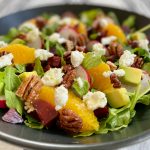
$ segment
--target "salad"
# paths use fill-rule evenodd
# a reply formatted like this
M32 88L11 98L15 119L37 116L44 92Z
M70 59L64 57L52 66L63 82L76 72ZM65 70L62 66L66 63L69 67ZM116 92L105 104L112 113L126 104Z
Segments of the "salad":
M150 29L150 24L139 30L135 28L136 22L136 18L133 14L127 18L121 23L114 12L105 13L99 9L95 9L81 12L78 16L71 12L66 12L61 15L55 14L49 14L45 13L35 18L25 21L17 27L11 28L7 34L0 36L0 108L4 114L2 120L9 123L18 124L24 124L30 128L39 129L47 128L51 131L54 127L65 132L63 134L69 134L76 137L81 136L89 136L93 134L104 134L111 131L115 131L128 126L136 114L135 106L139 103L146 105L150 105L150 50L149 40L146 31Z

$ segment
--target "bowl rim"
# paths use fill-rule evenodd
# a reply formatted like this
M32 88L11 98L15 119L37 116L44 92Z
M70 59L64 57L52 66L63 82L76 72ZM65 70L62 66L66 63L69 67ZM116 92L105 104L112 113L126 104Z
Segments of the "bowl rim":
M150 129L147 130L137 135L124 139L111 142L98 143L94 144L57 144L42 142L38 142L30 140L17 137L13 136L14 135L7 134L1 131L0 132L0 139L4 141L6 141L12 144L25 147L27 148L40 149L50 149L54 150L63 149L67 150L70 149L83 149L81 150L92 148L92 150L94 150L98 148L105 149L107 149L111 147L111 149L114 149L122 147L131 145L142 142L149 139L150 137ZM98 7L110 9L113 9L118 11L122 11L130 13L137 15L146 19L150 19L148 17L140 14L136 12L136 13L132 11L126 10L122 10L118 8L114 7L110 7L103 5L97 5L90 3L86 4L85 3L81 4L57 4L45 6L31 8L20 11L15 12L2 17L0 17L0 20L3 19L12 15L16 15L19 13L23 13L40 9L53 7L58 6L64 6L68 5L75 6L81 6L85 5L91 7L89 6Z

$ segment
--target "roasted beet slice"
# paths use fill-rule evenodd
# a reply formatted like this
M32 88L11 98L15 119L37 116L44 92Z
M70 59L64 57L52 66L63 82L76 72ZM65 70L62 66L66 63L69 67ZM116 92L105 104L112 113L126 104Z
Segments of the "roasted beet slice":
M15 124L19 123L23 123L23 118L17 113L15 109L9 109L9 110L2 118L2 120L6 122Z
M0 100L0 108L4 109L7 108L6 104L6 100Z
M105 108L99 108L94 111L95 116L99 119L102 119L108 117L109 113L109 110L107 106L103 107Z
M44 126L48 126L52 124L53 121L57 118L58 114L58 113L52 105L51 105L47 102L43 100L37 99L39 100L35 100L33 103L33 107L34 105L35 110L41 121L41 122Z

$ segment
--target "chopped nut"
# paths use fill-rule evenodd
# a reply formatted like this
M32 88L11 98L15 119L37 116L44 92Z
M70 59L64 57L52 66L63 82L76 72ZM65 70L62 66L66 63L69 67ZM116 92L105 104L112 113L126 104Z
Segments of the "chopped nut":
M76 76L76 71L75 70L71 70L69 71L64 75L62 85L63 83L66 88L70 88Z
M121 87L121 83L118 78L116 74L112 73L114 74L111 74L110 78L111 82L112 83L114 88L120 88Z
M28 86L33 78L33 76L28 76L30 77L26 78L25 79L21 84L17 90L16 93L17 96L23 98L23 96Z
M111 61L107 61L107 63L109 66L112 72L113 71L117 69L117 66L113 63Z
M69 71L73 70L74 69L72 65L68 64L69 65L64 65L63 68L63 72L66 73Z
M107 50L108 48L108 53L106 57L108 59L106 60L115 61L115 59L120 58L120 57L123 53L123 49L122 45L116 42L110 42L112 43L108 46Z
M77 40L77 45L79 46L83 46L87 45L87 43L88 39L86 35L82 34L79 34Z
M144 62L143 58L136 56L134 59L134 63L131 65L132 67L141 69L144 63Z
M16 95L20 97L21 98L25 101L24 104L25 111L26 109L28 114L29 113L33 111L34 111L34 106L33 108L32 102L37 99L38 99L39 95L40 94L38 94L43 84L42 85L41 79L37 76L31 76L27 78L21 83L21 84L16 92Z
M40 17L37 17L35 21L37 22L35 22L37 26L40 30L45 26L47 22L44 18L39 16Z
M59 127L67 132L71 134L75 134L79 133L82 127L82 119L76 114L71 110L67 109L63 109L60 113L59 120Z

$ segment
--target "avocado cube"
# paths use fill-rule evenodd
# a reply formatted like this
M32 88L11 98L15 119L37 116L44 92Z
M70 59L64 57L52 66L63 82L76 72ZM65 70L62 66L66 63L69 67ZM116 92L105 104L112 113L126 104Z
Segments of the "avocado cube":
M35 71L31 71L33 72L24 72L21 74L19 76L20 79L23 80L28 77L32 75L37 75L37 72Z
M125 71L125 75L120 79L124 82L127 83L129 83L137 85L141 82L142 72L142 70L140 69L135 68L131 67L123 67L121 68Z
M130 100L130 99L128 95L127 90L124 88L113 88L111 89L106 91L106 95L109 105L114 108L118 108L126 105L129 104Z

